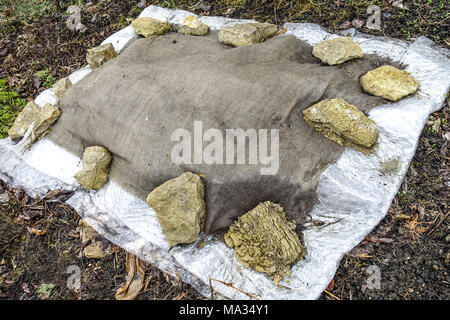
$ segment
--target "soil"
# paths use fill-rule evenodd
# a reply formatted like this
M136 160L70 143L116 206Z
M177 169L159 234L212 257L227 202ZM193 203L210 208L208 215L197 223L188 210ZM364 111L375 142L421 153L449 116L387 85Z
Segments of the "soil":
M408 39L423 35L429 37L439 45L448 48L450 41L448 33L450 4L446 1L323 1L256 0L186 1L121 1L117 0L85 1L81 7L81 21L86 27L85 33L69 30L66 25L68 6L80 1L65 1L5 0L0 5L0 78L6 78L10 89L25 99L31 100L55 81L84 66L86 49L98 45L108 36L130 23L125 19L136 17L145 6L151 4L188 10L204 15L222 15L237 18L249 18L281 24L285 22L317 22L332 32L353 24L366 33ZM366 239L343 258L334 279L320 299L450 299L450 234L449 203L450 184L449 157L450 132L448 123L449 105L447 100L440 111L432 114L421 135L417 151L398 194L385 218ZM125 282L125 251L113 245L110 255L100 259L88 259L81 254L83 246L80 239L78 214L64 202L71 193L54 191L42 199L31 198L22 191L10 189L2 180L0 186L0 299L114 299L114 294ZM147 264L146 277L150 280L147 288L139 295L137 299L205 299L191 287ZM369 30L364 22L368 19L367 8L371 3L381 7L382 30ZM82 278L81 289L77 292L67 289L68 266L80 267ZM380 287L373 289L369 280L380 271Z

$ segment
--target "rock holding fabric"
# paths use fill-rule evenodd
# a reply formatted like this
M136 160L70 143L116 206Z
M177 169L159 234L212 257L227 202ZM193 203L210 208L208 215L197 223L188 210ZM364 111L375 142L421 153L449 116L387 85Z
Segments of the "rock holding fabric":
M107 43L107 44L102 45L87 50L86 60L92 69L98 68L99 67L108 61L114 58L118 55L114 48L114 47L111 43Z
M9 129L8 134L11 139L19 139L23 137L28 129L33 125L31 132L31 141L34 142L44 135L52 124L58 119L62 112L56 107L48 103L41 108L37 104L33 102L29 102L22 111L17 117L12 127Z
M364 91L383 98L393 101L397 101L410 94L414 93L419 88L419 84L408 72L389 65L385 65L374 70L368 72L360 78L360 83Z
M36 141L47 133L50 126L61 116L61 111L56 107L48 103L41 108L33 129L31 134L31 138L32 142Z
M158 35L162 35L171 30L172 28L170 23L147 17L141 17L143 18L138 18L132 21L131 25L135 32L140 35L147 37Z
M343 146L350 146L367 154L371 152L371 148L377 140L378 134L377 124L372 120L367 117L353 105L340 98L333 99L325 99L303 111L304 120L318 132L319 132L329 139Z
M53 89L56 96L60 99L62 98L64 94L71 85L72 87L72 83L68 77L66 77L59 80L54 84Z
M236 47L240 47L262 42L266 39L274 36L277 32L277 28L275 25L267 23L248 23L244 24L241 24L230 27L224 27L220 29L219 34L219 41L224 44L231 45Z
M106 148L99 146L93 146L85 149L82 159L82 170L76 173L75 177L79 183L87 189L99 190L101 188L107 183L108 179L109 166L112 159L110 152Z
M224 237L225 242L229 247L234 248L235 256L245 267L249 267L274 277L275 281L278 279L290 274L290 267L296 262L302 259L304 251L298 236L294 231L295 225L290 225L286 219L284 211L280 205L268 201L261 203L253 209L240 217L234 224L230 226L229 230Z
M167 181L152 191L147 197L146 202L155 210L158 220L167 239L171 247L181 243L191 243L197 240L198 235L203 228L206 216L206 212L204 198L204 187L201 178L195 174L187 172L176 178Z
M255 26L259 31L263 39L263 40L268 39L276 35L278 31L278 29L276 25L268 23L249 23Z
M19 139L23 137L31 124L39 119L39 114L41 109L36 103L32 101L27 103L23 110L19 113L14 122L11 128L9 129L8 134L11 139Z
M209 32L209 26L201 22L197 17L193 16L189 16L183 22L181 27L178 32L182 34L188 35L203 36L208 34Z
M337 38L323 41L315 45L312 52L314 56L320 59L323 63L327 63L329 65L337 65L356 58L363 58L363 53L358 43L354 42L351 38L347 37L341 37Z

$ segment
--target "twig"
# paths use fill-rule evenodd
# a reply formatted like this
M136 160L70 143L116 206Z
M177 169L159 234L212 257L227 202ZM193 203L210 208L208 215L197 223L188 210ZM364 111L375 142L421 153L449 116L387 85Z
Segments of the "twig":
M214 278L209 278L209 282L211 293L211 300L214 300L214 291L212 286L212 282L213 280L220 283L232 288L246 295L251 298L256 300L260 300L259 298L254 295L250 293L248 293L234 286L233 285L232 283L228 283Z
M429 235L430 235L436 231L436 230L449 215L450 214L450 210L441 220L428 234Z
M342 218L341 218L337 220L326 224L318 227L318 229L322 229L331 225L338 223L344 219Z
M336 300L341 300L341 299L333 294L327 290L324 290L324 292Z

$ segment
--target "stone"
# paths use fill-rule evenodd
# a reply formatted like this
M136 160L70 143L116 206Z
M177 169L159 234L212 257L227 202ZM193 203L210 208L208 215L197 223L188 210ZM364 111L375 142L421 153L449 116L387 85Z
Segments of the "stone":
M33 143L48 133L48 130L53 123L60 117L61 111L56 107L48 103L42 107L40 111L39 116L35 124L31 134L31 139Z
M101 241L94 241L98 235L96 231L86 222L84 220L80 220L81 238L82 244L86 244L83 249L83 253L86 258L94 258L99 259L103 258L107 256L110 250L109 246L104 247L103 242Z
M79 183L89 190L98 190L106 184L108 180L109 167L112 157L110 153L106 148L99 146L93 146L85 149L82 158L82 170L76 173L75 177Z
M172 27L170 23L147 17L141 17L143 18L138 18L132 21L131 25L135 32L140 35L147 37L159 35L163 35L164 34L172 29Z
M68 88L72 86L72 84L71 80L67 77L66 77L59 80L54 84L53 89L56 96L60 99L61 99Z
M268 201L260 204L250 211L238 218L224 236L225 243L230 247L234 249L235 256L245 267L249 267L259 272L265 273L273 277L275 282L290 274L290 269L292 265L303 258L305 251L295 231L295 225L289 223L286 219L284 211L280 205Z
M27 103L23 110L19 113L14 122L12 126L8 132L9 137L14 140L22 138L32 123L38 120L41 109L35 102L32 101Z
M278 31L278 29L276 25L268 23L250 23L253 25L259 30L263 39L268 39L276 35Z
M230 27L224 27L219 30L219 41L225 44L237 47L245 46L257 43L263 42L264 40L274 36L277 32L277 28L275 25L267 23L247 23L245 24L241 24Z
M410 94L414 93L419 87L419 82L416 82L414 78L408 72L389 65L386 65L370 71L360 78L360 84L364 91L369 93L395 102Z
M31 141L34 142L47 133L51 125L58 119L62 112L56 107L48 103L41 108L35 102L29 102L17 117L12 127L9 129L8 134L11 139L18 139L23 138L30 126L33 125L33 129L31 131Z
M149 206L153 208L164 233L171 247L181 243L191 243L196 241L200 232L203 228L206 217L206 211L204 199L204 187L201 178L197 175L190 172L186 172L176 178L167 181L152 191L148 196L146 200Z
M203 36L208 34L209 32L209 26L201 22L200 21L196 16L188 16L183 22L181 27L178 32L182 34L188 35Z
M86 60L92 69L95 69L99 67L108 61L114 58L118 55L114 48L114 47L111 43L107 43L107 44L102 45L87 50Z
M312 52L315 57L320 59L324 63L331 65L337 65L356 58L363 58L363 53L358 43L354 42L351 38L347 37L340 37L333 39L327 40L320 42L314 46Z
M317 131L329 139L343 146L349 146L354 148L367 154L371 152L378 136L378 131L377 124L366 116L354 106L348 103L339 97L334 99L327 99L323 100L303 111L304 120Z

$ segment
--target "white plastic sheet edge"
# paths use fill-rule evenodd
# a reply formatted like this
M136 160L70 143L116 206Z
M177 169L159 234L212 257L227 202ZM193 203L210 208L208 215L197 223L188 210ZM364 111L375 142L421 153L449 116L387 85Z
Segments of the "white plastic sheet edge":
M366 54L374 53L405 65L407 70L421 83L419 91L411 97L375 108L370 113L370 118L377 122L379 129L378 149L376 155L367 156L350 148L346 149L340 158L321 175L318 189L319 201L310 213L313 218L331 222L340 221L324 228L310 227L303 233L307 251L306 257L292 268L292 275L281 282L282 286L277 287L269 277L242 266L235 258L232 250L222 243L202 234L196 243L170 249L154 212L145 202L133 197L111 181L97 192L83 190L72 176L81 168L81 159L44 138L22 154L9 138L0 140L0 177L13 187L22 188L29 193L43 195L53 189L75 190L75 194L68 202L98 232L109 240L162 270L192 285L202 294L210 297L209 279L213 278L228 282L246 292L258 295L263 299L317 299L333 277L342 256L355 246L384 218L414 155L421 132L429 115L440 108L450 85L449 51L435 46L431 40L421 37L412 43L406 41L365 35L352 29L341 32L341 35L351 35ZM286 34L292 34L312 45L325 39L336 37L318 25L289 23L283 25L287 30ZM148 6L139 17L150 17L180 24L190 12ZM138 37L129 25L106 39L103 43L112 43L119 53L130 40ZM199 17L215 31L222 27L250 21L216 17ZM236 299L249 299L246 295L217 282L213 282L214 290L222 297ZM51 88L36 97L35 102L42 107L46 103L56 104L58 100ZM393 159L399 160L399 170L390 175L380 173L381 163ZM88 66L75 72L69 76L74 84L93 70ZM199 240L206 243L200 249Z

